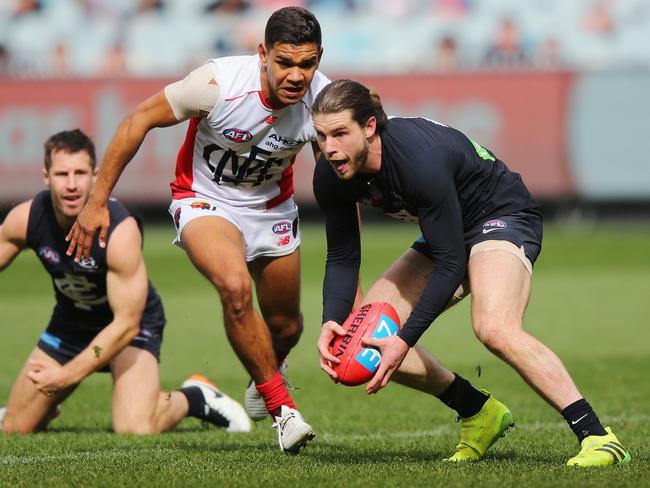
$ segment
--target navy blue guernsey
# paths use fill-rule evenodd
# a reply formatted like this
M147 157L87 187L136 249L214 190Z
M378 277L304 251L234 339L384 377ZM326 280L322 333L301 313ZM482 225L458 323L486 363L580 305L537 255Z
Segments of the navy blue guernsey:
M398 335L410 345L414 345L447 304L466 274L467 256L464 233L484 220L520 211L539 214L537 205L517 173L512 172L490 151L473 142L458 130L423 118L408 118L392 117L381 134L381 169L373 175L359 173L347 181L339 179L325 158L317 162L313 182L316 199L325 215L328 250L323 292L323 322L332 320L342 324L350 312L355 298L361 255L356 203L379 207L387 214L398 219L417 221L435 264L422 295Z
M106 280L107 271L106 250L100 247L94 238L89 260L81 263L75 263L73 257L65 255L69 244L65 241L67 231L61 228L55 216L49 191L45 190L36 195L32 202L29 216L26 245L35 251L51 278L56 297L56 303L48 328L64 338L79 339L91 339L113 320L113 313L108 302ZM147 301L141 323L161 324L165 322L162 302L149 281ZM125 206L115 199L109 199L110 225L108 232L108 241L116 226L131 214Z

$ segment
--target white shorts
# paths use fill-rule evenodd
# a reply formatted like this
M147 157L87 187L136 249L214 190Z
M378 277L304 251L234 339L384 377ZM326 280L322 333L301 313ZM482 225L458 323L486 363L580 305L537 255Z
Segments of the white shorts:
M177 236L173 243L183 248L181 238L183 229L186 224L197 217L214 216L226 219L239 229L243 237L246 247L246 258L248 262L262 256L276 257L291 254L300 246L300 236L298 220L298 208L292 198L271 209L246 207L236 207L207 198L194 197L174 200L169 207L177 232Z

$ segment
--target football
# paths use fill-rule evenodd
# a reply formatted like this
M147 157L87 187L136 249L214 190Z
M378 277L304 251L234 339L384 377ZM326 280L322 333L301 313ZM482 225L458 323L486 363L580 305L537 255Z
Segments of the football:
M353 311L342 326L348 332L343 336L339 336L334 340L331 351L341 362L332 367L337 374L339 382L348 386L356 386L368 382L373 376L380 364L381 354L377 349L363 346L361 342L362 337L383 338L396 335L400 327L398 314L392 306L385 302L373 302L362 306Z

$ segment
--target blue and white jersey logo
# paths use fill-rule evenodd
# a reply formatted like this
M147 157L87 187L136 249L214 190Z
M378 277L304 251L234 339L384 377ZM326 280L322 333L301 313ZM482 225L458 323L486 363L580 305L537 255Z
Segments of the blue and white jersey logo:
M380 353L377 349L371 348L363 348L355 359L365 368L372 373L376 372L379 366L381 359ZM387 316L382 314L378 323L372 335L374 339L384 338L396 335L399 329L398 325L393 320Z

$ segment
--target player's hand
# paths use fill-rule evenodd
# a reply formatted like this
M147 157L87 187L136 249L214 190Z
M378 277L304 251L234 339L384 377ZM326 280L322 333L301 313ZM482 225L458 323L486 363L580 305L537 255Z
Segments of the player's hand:
M40 360L30 360L28 364L30 368L26 375L33 383L38 390L47 396L51 396L62 391L73 384L66 371L63 366L46 361Z
M398 336L393 336L385 338L377 339L374 338L362 339L362 345L374 347L380 351L381 355L381 361L378 369L366 388L368 394L376 393L388 384L392 375L400 366L411 347Z
M328 374L335 383L338 381L336 372L332 368L333 364L337 364L341 361L331 353L331 347L333 342L337 336L342 336L346 334L345 329L339 324L333 321L327 321L322 327L320 335L317 344L320 357L320 366L323 371Z
M70 243L66 253L69 257L74 254L74 261L79 262L90 258L90 252L95 234L99 231L98 243L101 248L106 248L107 235L110 224L110 216L107 204L96 204L91 197L81 211L66 238Z

